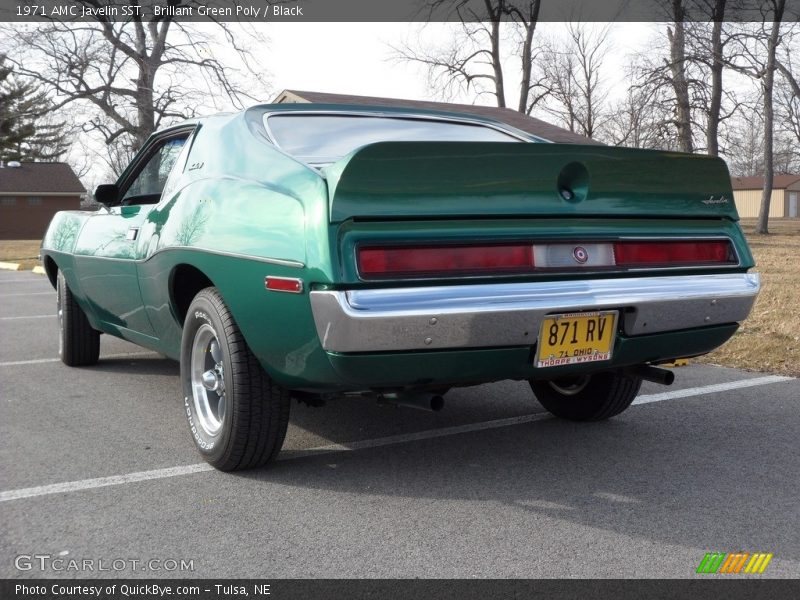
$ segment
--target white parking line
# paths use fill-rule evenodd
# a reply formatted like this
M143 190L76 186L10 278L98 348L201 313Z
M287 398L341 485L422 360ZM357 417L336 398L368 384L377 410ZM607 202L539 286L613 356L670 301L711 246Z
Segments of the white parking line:
M639 396L632 404L644 404L666 400L695 396L695 395L716 393L731 390L763 385L795 379L787 376L766 376L704 386L681 389L662 393Z
M21 316L7 317L0 317L0 320L16 320L31 319L50 318L54 318L57 316L53 313L54 314L42 315Z
M0 284L11 283L42 283L45 281L40 277L30 277L32 278L12 279L8 279L0 278Z
M470 432L506 427L551 418L546 412L496 420L384 437L341 444L333 444L309 449L283 452L278 460L289 460L332 453L354 451L428 439L440 438ZM0 492L0 502L104 487L136 482L180 476L215 470L207 462L188 465L137 472L120 475L67 482ZM765 376L740 381L689 388L666 393L645 395L638 398L633 404L644 404L679 398L696 396L734 389L770 384L795 379L791 377L775 376Z
M0 294L0 298L23 296L51 295L53 295L56 293L54 289L50 291L44 292L18 293L6 294Z
M25 365L60 362L61 358L45 358L41 359L34 359L18 361L0 362L0 367ZM105 355L100 357L101 360L106 359L131 358L149 356L155 356L159 354L152 352L137 352L135 353L129 353Z

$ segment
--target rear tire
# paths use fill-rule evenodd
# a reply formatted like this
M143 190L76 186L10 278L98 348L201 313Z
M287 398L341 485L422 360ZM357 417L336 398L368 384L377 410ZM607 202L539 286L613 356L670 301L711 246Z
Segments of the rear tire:
M565 377L551 380L531 380L530 385L538 401L554 416L573 421L598 421L608 419L621 413L629 407L639 392L642 382L642 378L610 371L589 375Z
M188 310L184 325L181 350L181 376L184 398L184 410L195 445L205 460L220 470L231 471L262 466L277 457L284 440L289 420L290 394L271 380L249 348L224 301L216 288L210 287L202 290L196 295Z
M59 271L57 277L57 300L59 331L59 355L63 363L69 366L85 366L97 364L99 358L100 332L92 328L84 312L75 300L73 295L67 284L63 273Z

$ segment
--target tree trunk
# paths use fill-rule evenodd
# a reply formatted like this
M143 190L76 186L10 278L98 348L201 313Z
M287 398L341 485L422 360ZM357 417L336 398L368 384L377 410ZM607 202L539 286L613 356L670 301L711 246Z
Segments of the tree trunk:
M756 233L761 234L768 234L768 224L772 191L774 172L773 142L774 118L773 93L777 48L780 41L780 29L786 0L772 0L774 11L771 33L769 37L767 59L764 76L762 80L764 119L764 183Z
M531 13L528 15L529 21L523 23L525 30L525 36L521 56L521 66L522 74L518 107L518 111L523 114L528 114L528 100L531 88L532 66L532 59L531 55L533 44L533 38L538 20L541 2L536 0L533 4Z
M722 22L724 18L726 0L716 0L712 16L712 29L711 50L712 54L711 71L712 87L707 124L706 143L708 155L718 156L719 151L718 136L720 117L723 86L722 76L723 68L722 43L721 39L722 29Z
M672 0L673 25L674 29L667 31L670 43L670 69L672 77L672 83L676 100L676 107L675 122L677 130L678 143L681 151L690 153L694 151L691 122L691 109L688 85L686 77L686 70L684 12L682 0Z
M498 9L498 14L493 15L491 38L491 46L492 65L494 73L495 92L496 94L498 107L505 108L506 104L504 90L504 80L500 50L500 39L501 17Z

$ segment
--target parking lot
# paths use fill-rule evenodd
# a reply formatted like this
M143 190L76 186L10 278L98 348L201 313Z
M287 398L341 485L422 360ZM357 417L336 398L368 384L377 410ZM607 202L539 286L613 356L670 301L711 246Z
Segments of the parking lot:
M706 552L767 552L775 555L762 577L800 576L800 480L800 381L790 378L697 364L679 369L673 387L646 384L636 406L609 422L578 425L550 418L536 402L525 382L505 382L449 392L442 413L383 407L366 401L345 400L314 409L296 403L281 459L267 469L234 474L217 473L198 460L182 414L177 363L105 335L98 366L71 370L58 360L54 292L43 275L0 272L0 577L140 576L145 577L518 577L691 577ZM97 572L16 569L15 556L35 554L110 561L116 559L193 561L191 572L126 569Z

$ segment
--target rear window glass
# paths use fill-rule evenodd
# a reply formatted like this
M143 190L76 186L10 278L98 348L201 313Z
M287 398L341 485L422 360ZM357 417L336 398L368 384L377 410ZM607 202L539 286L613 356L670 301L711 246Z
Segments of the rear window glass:
M267 129L279 147L289 154L312 164L329 164L359 148L372 143L392 141L444 141L467 142L521 142L519 138L489 127L464 123L421 119L344 115L277 114L266 117Z

